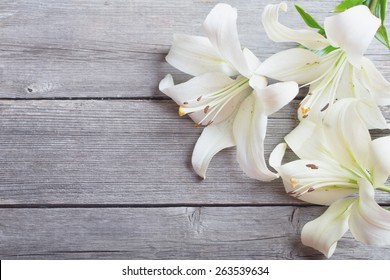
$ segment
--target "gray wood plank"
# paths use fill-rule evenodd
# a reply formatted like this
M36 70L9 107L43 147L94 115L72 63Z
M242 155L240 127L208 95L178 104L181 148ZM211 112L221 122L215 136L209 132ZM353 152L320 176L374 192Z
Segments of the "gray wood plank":
M219 0L205 1L192 1L172 0L163 2L155 0L95 0L91 1L81 0L62 1L54 0L23 0L15 1L5 0L0 2L0 98L109 97L163 97L157 89L158 82L168 73L174 73L177 81L185 81L188 77L179 73L163 61L169 49L173 33L184 33L198 35L204 35L201 25L207 14ZM277 44L268 40L261 25L261 11L271 1L228 1L239 10L239 29L242 45L251 48L262 60L276 52L287 48L295 44ZM303 0L298 3L310 12L321 22L334 6L336 1L315 1ZM368 53L386 77L390 77L390 64L387 59L388 51L378 43L373 43ZM297 1L287 1L290 5L290 12L282 21L296 27L305 27L292 5Z
M280 180L264 183L247 178L236 164L234 148L223 151L214 158L210 165L207 179L203 181L192 171L191 160L192 149L202 129L192 128L192 121L186 117L180 119L177 115L177 105L170 101L24 101L1 101L0 106L0 204L6 205L19 204L206 204L297 204L301 202L286 195ZM269 134L266 140L266 155L272 150L295 125L293 118L298 103L294 103L273 115L269 122ZM379 193L378 198L380 202L390 203L388 196ZM386 134L377 130L376 136ZM389 111L385 111L386 116L390 116Z
M5 101L0 104L0 204L54 203L77 204L111 204L222 203L291 203L296 201L286 196L279 181L266 185L247 178L240 170L235 160L235 149L230 149L218 155L212 163L208 172L209 178L203 181L195 174L190 163L193 147L202 130L193 128L190 118L178 118L176 105L170 101ZM281 117L293 114L292 110L284 110L271 121L274 133L269 138L267 149L268 154L275 143L279 142L292 126L294 121L287 121Z
M174 207L172 208L142 208L58 209L0 209L0 259L7 259L143 259L324 259L321 253L302 245L300 239L300 232L303 225L324 212L324 207L213 207ZM359 243L348 233L339 243L333 259L390 259L390 247L379 248L366 246Z

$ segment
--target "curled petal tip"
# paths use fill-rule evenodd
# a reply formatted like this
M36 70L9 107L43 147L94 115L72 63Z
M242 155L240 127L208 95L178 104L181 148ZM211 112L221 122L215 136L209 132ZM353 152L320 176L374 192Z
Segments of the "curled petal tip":
M174 84L174 83L172 75L168 74L160 81L159 86L159 90L163 92L167 89L175 85Z
M287 27L279 22L279 11L287 12L287 4L282 2L281 4L275 5L267 5L264 10L262 17L263 26L267 34L270 39L276 42L296 42L310 49L314 49L318 50L323 48L330 44L327 42L329 41L320 34L312 30L305 29L299 30L295 30Z
M193 168L196 174L203 180L207 179L206 178L206 170L202 170L202 167L200 166L196 166L193 162Z
M288 8L288 7L287 3L283 2L282 1L279 5L279 9L284 12L287 12Z
M271 153L270 157L269 158L269 162L270 166L274 168L276 171L282 164L282 160L284 156L285 152L287 148L287 144L285 143L281 143L277 145ZM280 177L279 173L278 175L277 173L278 177Z

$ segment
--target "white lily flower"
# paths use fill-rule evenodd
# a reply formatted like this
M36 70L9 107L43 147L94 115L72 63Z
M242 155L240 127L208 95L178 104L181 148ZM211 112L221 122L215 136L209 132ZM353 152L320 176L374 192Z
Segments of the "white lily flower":
M339 199L354 193L358 192L357 179L366 178L376 188L381 188L386 181L390 171L385 165L390 161L386 158L390 156L390 141L386 147L386 139L390 139L385 137L372 141L367 126L367 122L372 126L383 126L384 119L379 109L369 100L363 100L347 98L336 102L322 121L315 122L307 119L300 122L298 126L285 137L286 143L300 159L280 165L286 145L281 143L272 153L270 159L270 165L274 167L282 178L287 193L307 202L323 205L328 205ZM380 143L381 150L376 146Z
M367 179L362 178L358 180L359 194L359 198L347 198L336 201L329 207L325 213L316 219L306 224L303 228L301 238L303 244L314 248L320 251L328 258L332 256L337 246L337 242L346 232L349 228L356 240L368 245L383 246L390 245L390 211L384 209L377 204L374 197L375 193L373 186Z
M309 92L302 102L297 114L300 120L305 118L320 119L325 115L327 110L336 100L349 97L360 98L373 98L378 105L390 105L390 84L379 72L370 60L363 55L376 33L381 23L379 19L373 15L367 7L363 5L353 7L339 14L325 19L324 28L327 38L311 30L293 30L283 25L278 21L279 11L287 11L287 6L284 2L278 5L269 5L265 8L262 19L265 30L270 39L279 42L296 42L307 48L295 48L280 52L267 59L258 69L256 73L282 81L295 81L303 85L310 85ZM322 57L311 50L320 50L330 45L335 49Z
M242 50L238 37L236 22L237 18L237 10L226 4L218 4L211 11L203 24L208 37L181 35L175 35L172 47L166 59L173 66L182 71L195 77L185 83L174 85L171 75L167 75L160 83L159 87L161 91L173 99L179 106L179 116L188 115L196 122L195 126L207 126L198 140L194 149L192 160L193 167L199 176L205 178L207 168L213 156L221 150L228 147L237 145L237 159L244 172L253 178L267 181L277 178L277 175L269 170L266 164L264 156L264 141L267 124L267 116L278 110L292 100L299 91L298 86L295 82L286 82L267 86L267 81L265 77L253 73L261 63L252 52L247 49Z
M333 254L337 242L349 228L356 239L367 244L381 245L390 243L390 213L377 205L374 199L374 189L390 192L390 187L384 185L390 173L390 137L383 137L372 141L367 128L367 123L379 127L383 122L379 109L371 101L346 98L335 103L324 118L323 122L316 123L310 120L303 120L285 139L288 145L300 159L281 165L281 161L287 144L279 144L272 153L270 159L270 165L274 167L282 178L287 193L307 202L324 205L331 205L329 209L319 218L305 225L302 234L303 243L320 251L329 257ZM348 198L354 193L359 193L359 198ZM377 112L374 117L371 112Z

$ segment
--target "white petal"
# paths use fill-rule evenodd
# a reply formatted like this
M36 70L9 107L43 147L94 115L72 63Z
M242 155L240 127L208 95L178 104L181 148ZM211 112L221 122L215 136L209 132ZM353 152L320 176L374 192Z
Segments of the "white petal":
M298 84L295 82L284 82L273 84L262 89L259 89L252 83L250 79L250 84L255 91L258 98L263 111L267 116L272 114L278 111L290 102L297 95L299 91Z
M348 172L335 162L329 162L317 160L296 160L283 165L277 169L280 176L282 177L284 186L287 193L299 199L310 203L322 205L328 205L340 199L357 192L357 185L350 181L351 174Z
M167 62L171 64L174 67L185 73L196 76L209 72L222 72L229 76L233 76L238 74L235 68L225 61L211 43L207 37L193 36L179 34L175 34L173 38L173 42L170 50L166 58Z
M371 146L371 152L372 160L374 164L373 176L374 180L374 185L379 186L384 184L390 174L390 136L378 138L372 141Z
M354 68L351 64L347 63L346 63L340 80L338 86L337 93L336 91L337 97L338 99L349 98L356 96L356 97L360 96L355 94L355 86L352 74Z
M290 132L286 137L285 135L285 140L288 145L300 159L323 159L324 157L322 153L323 149L323 142L324 140L323 131L320 126L310 120L304 119L299 123L297 127Z
M366 86L371 94L372 94L378 105L390 105L390 84L381 74L374 65L369 59L363 57L362 62L362 78L363 82Z
M172 75L168 74L160 81L159 86L159 90L164 93L165 93L165 91L174 86L174 83Z
M357 109L359 113L359 114L365 123L368 129L387 129L388 125L381 111L372 99L361 99L362 101L357 104Z
M221 123L208 126L204 129L195 146L192 157L192 164L194 169L199 176L206 179L206 172L209 164L214 155L221 150L235 145L232 129L234 114L232 117Z
M282 161L285 154L285 152L287 148L287 144L285 143L281 143L277 145L271 153L269 159L269 165L272 167L277 171L282 164Z
M247 64L249 69L249 72L252 73L259 67L261 63L259 59L255 56L253 52L246 48L244 48L243 53Z
M261 90L267 87L267 83L268 83L267 79L263 76L254 74L249 81L251 87L257 91Z
M183 103L207 94L213 92L217 91L226 87L234 82L234 80L227 76L221 73L215 72L217 73L207 73L197 77L195 77L184 83L173 85L172 75L167 75L160 83L160 90L175 101L179 105L183 105Z
M380 116L381 115L372 97L368 90L367 86L363 82L362 71L347 63L344 68L338 87L336 90L336 95L337 99L350 98L355 98L359 99L364 100L367 105L370 103L370 106L361 106L362 113L362 117L366 118L367 124L369 128L379 128L383 127L383 120L386 127L387 126L383 116ZM375 120L378 116L379 120ZM371 105L373 110L370 109ZM373 112L376 110L378 112ZM379 127L376 126L379 124ZM379 115L377 113L379 112Z
M268 5L266 6L262 15L262 22L265 30L267 34L270 39L276 42L296 42L310 49L320 50L324 48L329 45L328 41L323 36L316 32L311 30L301 29L303 30L294 30L283 25L278 22L279 10L286 12L287 10L287 3L282 3L277 5Z
M233 131L237 146L237 159L241 168L249 177L263 181L269 181L279 177L269 170L266 164L264 154L264 140L266 132L267 122L267 117L261 108L261 106L254 94L250 94L241 105L234 121L233 127Z
M328 17L325 20L324 26L327 37L332 46L342 48L347 54L348 59L351 64L360 69L360 66L362 57L375 35L381 23L380 20L371 13L367 6L361 5L349 9L344 12L334 16Z
M359 165L366 168L371 168L369 160L371 137L365 123L362 118L358 109L359 99L346 98L338 101L329 109L324 120L324 134L326 138L327 146L328 150L338 162L348 168L356 170Z
M369 245L385 246L390 244L390 211L385 210L376 203L374 197L375 192L373 186L365 179L360 179L359 184L360 190L359 195L360 197L357 203L356 202L351 210L351 215L349 221L349 226L353 235L357 240Z
M237 69L240 74L249 78L251 75L247 64L239 41L236 22L237 20L237 11L229 5L220 3L214 7L207 17L204 23L204 28L210 41L224 59L233 65Z
M332 256L337 246L337 242L345 233L348 229L348 220L350 213L350 207L354 200L355 199L343 199L332 204L321 216L305 225L302 230L301 239L303 244L311 247L323 253L328 258Z
M263 62L256 71L256 73L274 79L282 81L295 81L299 84L306 84L315 80L328 70L333 62L335 61L322 59L320 56L306 49L298 48L293 48L274 54Z

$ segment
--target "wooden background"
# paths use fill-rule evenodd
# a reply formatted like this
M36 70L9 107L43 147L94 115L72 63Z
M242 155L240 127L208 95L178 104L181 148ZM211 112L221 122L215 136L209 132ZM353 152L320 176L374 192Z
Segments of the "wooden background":
M323 259L322 254L301 244L300 232L303 225L323 212L326 208L308 205L286 195L280 180L264 183L249 179L240 170L235 160L235 149L229 149L218 154L211 163L207 180L202 181L193 172L190 161L193 147L202 129L192 128L190 118L178 118L176 105L158 91L158 82L169 72L180 82L190 78L169 66L164 59L169 49L173 33L203 35L201 24L210 10L219 1L149 0L1 0L0 5L0 259L7 259L256 259ZM237 1L226 1L238 8L240 37L243 45L254 51L262 60L274 53L294 44L275 44L268 40L261 25L261 13L264 5L278 1ZM390 249L365 246L359 243L349 233L340 241L333 259L390 259ZM295 113L297 100L271 117L266 146L267 155L297 123ZM367 53L386 77L390 79L390 51L374 41ZM321 21L338 2L299 0L299 4ZM294 1L287 1L291 11L281 20L297 27L304 25L293 8ZM389 196L382 195L377 198L384 205L390 205ZM376 136L386 133L377 131ZM390 110L385 115L390 119Z

